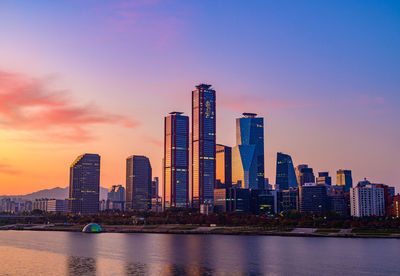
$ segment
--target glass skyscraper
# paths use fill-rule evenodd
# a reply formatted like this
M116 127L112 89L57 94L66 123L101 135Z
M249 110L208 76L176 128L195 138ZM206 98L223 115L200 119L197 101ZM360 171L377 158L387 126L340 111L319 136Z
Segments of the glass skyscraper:
M71 164L70 169L69 199L69 212L77 214L93 214L98 213L99 209L100 166L100 156L97 154L84 154L77 157L75 161Z
M232 155L232 183L239 184L242 188L261 189L264 187L264 124L262 117L256 117L258 114L250 113L243 113L243 118L236 118L236 141L237 145L233 148Z
M147 210L151 209L152 177L152 170L150 162L148 158L144 156L133 155L127 158L126 163L126 210Z
M192 178L191 185L191 193L190 197L194 208L199 208L201 204L213 204L214 194L214 189L216 182L216 97L216 92L211 87L211 85L204 84L196 85L196 90L192 91L192 146L191 150L192 158L192 170L191 174Z
M188 116L181 115L181 112L171 112L169 116L165 117L164 154L164 159L163 171L164 175L163 180L163 208L184 208L189 207L189 175L188 171L189 163L189 120Z
M315 183L315 177L312 168L309 168L307 164L301 164L296 167L295 171L298 184L298 186L302 186L307 183Z
M298 185L295 172L294 167L291 156L289 155L278 152L277 154L276 173L276 184L281 191L283 190L287 190L292 187L292 188L296 188Z
M215 188L227 188L232 186L232 148L224 145L217 144L216 147L216 182L217 184Z
M343 170L341 169L337 171L337 181L336 185L345 187L346 192L350 192L350 188L354 187L353 186L352 174L351 170Z

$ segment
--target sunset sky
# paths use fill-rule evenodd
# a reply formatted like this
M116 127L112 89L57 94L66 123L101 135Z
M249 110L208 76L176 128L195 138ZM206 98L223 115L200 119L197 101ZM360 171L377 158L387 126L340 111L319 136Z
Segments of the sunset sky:
M355 184L365 177L374 182L400 187L400 1L175 1L141 0L133 1L43 1L22 1L0 0L0 194L23 194L46 188L69 186L69 165L82 153L97 153L101 155L101 186L106 187L117 184L125 184L125 158L134 154L149 156L155 176L161 176L163 117L171 111L181 111L190 116L191 90L200 82L212 84L217 93L217 143L235 146L235 119L243 112L253 112L265 117L265 141L266 175L275 183L276 151L291 154L295 165L307 163L316 171L329 171L336 182L336 169L352 169Z

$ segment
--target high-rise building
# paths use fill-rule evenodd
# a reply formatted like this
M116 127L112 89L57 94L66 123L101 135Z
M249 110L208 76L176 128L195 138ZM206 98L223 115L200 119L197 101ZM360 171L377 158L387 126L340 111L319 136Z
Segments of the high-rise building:
M290 211L299 209L299 192L297 187L295 188L290 188L287 190L283 190L279 191L277 195L278 199L278 212L284 214L289 212Z
M325 185L316 185L316 183L306 183L299 187L299 208L300 212L304 212L321 213L328 210L328 201L327 190Z
M319 175L318 175L316 183L319 185L332 185L332 180L330 176L329 177L329 172L319 172Z
M77 214L91 214L98 213L99 209L99 198L100 176L100 156L97 154L83 154L76 158L76 160L71 164L70 169L69 199L69 212Z
M392 209L391 216L396 218L400 218L400 194L393 196L392 201Z
M284 190L288 190L290 188L295 188L298 186L295 172L291 156L289 155L278 152L277 154L276 173L276 188L274 189L279 189L280 191Z
M226 188L216 189L214 191L215 204L215 208L216 212L230 212L249 213L251 210L251 189L246 189L235 187Z
M127 158L126 163L126 210L147 210L151 209L151 192L152 170L150 162L148 158L144 156L133 155Z
M193 207L198 208L203 204L213 204L214 196L214 188L216 184L216 98L216 92L211 87L211 85L204 84L196 85L196 89L192 93L192 146L191 150L192 158L192 166L191 171L192 179L191 184L192 186L190 196Z
M164 153L163 180L163 204L164 208L184 208L189 207L189 125L189 117L182 115L182 112L171 112L169 116L165 117Z
M352 174L351 170L343 170L341 169L337 171L337 181L336 185L341 186L345 186L345 190L348 192L351 190L349 189L353 187Z
M125 188L121 185L113 185L109 190L109 191L107 195L107 200L104 207L100 209L104 210L119 210L124 211L125 209L125 196L126 198L125 192Z
M384 189L375 184L370 183L369 181L365 180L366 181L359 182L357 186L350 189L351 216L356 217L381 216L384 216L385 212Z
M262 117L256 117L258 114L250 113L243 113L243 117L236 119L236 145L233 149L232 154L232 182L243 188L258 189L264 187L264 125Z
M226 188L231 186L232 184L232 148L224 145L217 144L216 147L216 188Z
M304 164L300 164L302 165L298 165L295 170L297 181L299 186L302 186L307 183L315 183L315 177L313 171L313 169L308 167L308 165Z
M159 177L154 177L152 183L152 198L156 198L159 197Z

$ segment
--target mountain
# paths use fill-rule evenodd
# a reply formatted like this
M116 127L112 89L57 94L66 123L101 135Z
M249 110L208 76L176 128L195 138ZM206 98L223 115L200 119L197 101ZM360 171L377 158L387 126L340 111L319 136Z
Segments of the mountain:
M65 199L68 198L69 191L69 187L62 188L60 187L56 187L56 188L40 190L39 191L24 195L14 195L8 196L6 195L0 196L0 198L8 197L13 198L17 198L25 200L30 200L30 201L41 198L61 199ZM105 199L107 199L108 188L100 187L100 200Z

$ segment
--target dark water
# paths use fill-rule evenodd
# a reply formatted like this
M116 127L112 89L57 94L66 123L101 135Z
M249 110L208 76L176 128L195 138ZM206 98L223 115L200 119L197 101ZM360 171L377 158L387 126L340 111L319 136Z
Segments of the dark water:
M62 232L0 231L0 275L199 275L400 275L400 240L392 239L357 239L245 236L200 235L138 234L116 234L112 233L92 234Z

